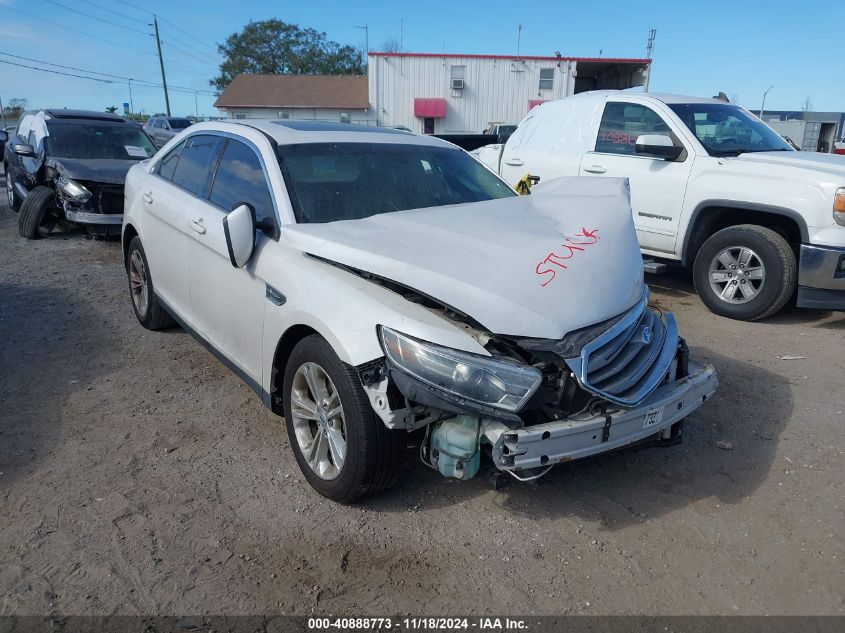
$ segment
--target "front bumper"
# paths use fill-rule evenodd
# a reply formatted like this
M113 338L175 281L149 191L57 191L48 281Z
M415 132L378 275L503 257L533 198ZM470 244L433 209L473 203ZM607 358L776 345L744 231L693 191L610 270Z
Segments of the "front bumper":
M797 306L804 308L813 308L827 310L845 310L845 263L845 248L837 247L802 244L800 249Z
M123 220L123 214L104 214L87 212L70 210L66 208L65 213L66 218L70 221L79 224L114 225L121 225Z
M688 376L660 387L636 408L608 410L607 414L556 421L502 432L493 444L492 453L494 464L501 470L517 471L568 462L621 448L659 433L684 418L704 403L715 391L718 383L713 365L702 366L690 361Z

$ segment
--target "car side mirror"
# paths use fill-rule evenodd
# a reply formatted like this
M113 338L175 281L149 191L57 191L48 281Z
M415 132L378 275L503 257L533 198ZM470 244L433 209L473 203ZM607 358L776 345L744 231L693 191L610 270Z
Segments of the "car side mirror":
M4 130L0 130L0 142L4 143L8 141L8 133Z
M671 137L666 135L652 134L638 136L636 140L635 151L637 155L649 157L660 158L666 160L674 160L678 158L683 151L683 147L674 143Z
M34 148L32 145L20 143L21 144L13 144L11 147L12 151L17 155L24 157L35 157L36 153Z
M254 250L256 229L254 213L248 205L240 204L224 217L223 222L224 233L230 260L234 267L241 268L248 263Z

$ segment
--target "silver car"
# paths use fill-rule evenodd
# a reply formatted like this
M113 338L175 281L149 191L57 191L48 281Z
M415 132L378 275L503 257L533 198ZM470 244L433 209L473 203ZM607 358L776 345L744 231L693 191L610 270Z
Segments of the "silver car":
M144 126L144 130L151 136L158 147L161 147L174 137L192 124L190 119L179 117L171 117L159 116L150 118Z

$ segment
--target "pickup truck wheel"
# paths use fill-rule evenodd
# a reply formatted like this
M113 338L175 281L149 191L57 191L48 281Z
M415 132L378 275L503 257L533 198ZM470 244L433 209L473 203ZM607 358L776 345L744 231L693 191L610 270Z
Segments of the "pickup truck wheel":
M704 303L714 313L730 318L741 320L757 320L765 318L779 311L794 293L797 282L797 267L794 253L784 238L773 230L755 225L738 225L721 230L706 240L696 256L693 273L696 290Z
M155 296L146 257L139 237L137 236L131 240L127 254L126 264L130 294L136 317L143 327L150 330L161 330L172 326L176 323Z
M56 206L54 192L47 187L39 186L33 189L21 204L18 220L20 236L30 239L35 239L47 237L58 223L61 210Z
M18 212L20 208L20 201L14 189L13 177L7 164L5 168L6 186L8 205L13 212Z
M404 447L404 432L388 429L374 413L355 369L341 361L326 340L316 334L299 341L292 351L285 370L283 385L285 419L290 442L300 469L313 488L323 496L344 504L349 504L387 488L394 482Z

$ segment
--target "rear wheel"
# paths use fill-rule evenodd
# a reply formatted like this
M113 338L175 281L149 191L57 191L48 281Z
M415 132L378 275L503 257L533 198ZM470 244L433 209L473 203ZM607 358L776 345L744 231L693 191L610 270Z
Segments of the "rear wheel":
M54 193L49 187L38 186L29 193L21 205L18 220L20 235L28 239L35 239L47 237L57 225L61 216L61 211L56 204Z
M696 289L703 302L713 313L740 320L757 320L765 318L779 311L787 302L794 292L797 284L797 267L795 254L783 237L771 229L755 225L738 225L721 230L706 240L696 256L693 273Z
M131 299L136 316L141 325L150 330L158 330L173 326L175 322L155 296L146 257L139 237L135 236L131 241L128 249L126 264Z
M314 334L299 342L291 353L284 375L285 417L290 442L300 469L313 488L322 495L340 503L349 504L387 488L394 482L403 453L405 432L388 429L374 413L354 368L342 362L324 338Z

